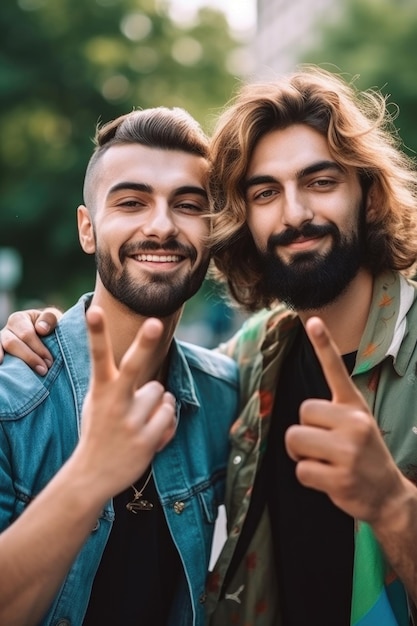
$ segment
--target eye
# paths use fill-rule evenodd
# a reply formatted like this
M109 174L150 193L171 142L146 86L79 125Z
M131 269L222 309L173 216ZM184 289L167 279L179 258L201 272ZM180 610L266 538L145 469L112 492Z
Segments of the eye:
M325 179L321 179L319 180L314 182L313 184L314 184L317 186L326 186L330 184L331 184L332 181Z
M128 200L120 203L119 202L120 206L133 207L134 207L140 204L137 200Z
M338 181L333 178L320 178L314 180L309 183L309 186L312 187L325 190L335 187L338 183Z
M184 200L175 205L175 208L185 213L190 214L199 214L204 213L208 211L208 206L204 204Z
M252 200L255 201L259 201L268 200L278 195L278 191L275 189L267 188L269 189L264 189L254 192L252 196ZM251 198L249 195L249 200L251 200Z
M146 204L147 203L137 198L128 197L130 198L128 198L123 198L116 202L116 206L122 209L131 210L137 210L143 208Z
M274 195L276 195L277 192L271 189L267 189L269 190L262 191L259 195L259 197L263 197L264 198L270 197Z

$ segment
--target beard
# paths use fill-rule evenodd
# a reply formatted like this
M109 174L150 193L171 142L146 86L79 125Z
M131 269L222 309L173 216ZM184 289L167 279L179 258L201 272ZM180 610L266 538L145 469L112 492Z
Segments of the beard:
M135 245L129 244L122 247L119 254L122 270L113 261L109 252L101 250L98 246L96 252L96 267L102 283L109 293L116 299L135 313L147 317L156 317L160 318L170 316L180 309L186 301L194 295L200 287L206 274L209 262L208 255L196 266L197 253L194 247L181 245L176 240L171 240L163 245L152 242L144 242ZM191 270L181 276L174 276L172 272L160 272L153 275L149 272L143 284L138 284L137 278L132 278L123 262L126 258L135 254L146 253L165 249L171 253L184 255L191 263Z
M307 224L301 229L289 229L278 235L273 235L269 238L266 252L261 254L261 266L264 278L264 284L268 295L286 304L289 308L300 311L314 310L323 308L335 301L340 297L357 274L363 264L365 227L363 223L364 210L361 204L357 229L348 236L343 236L335 224L317 225ZM284 262L276 253L276 246L288 244L301 236L309 237L331 235L333 242L331 249L325 254L314 252L302 252L295 254L289 263Z

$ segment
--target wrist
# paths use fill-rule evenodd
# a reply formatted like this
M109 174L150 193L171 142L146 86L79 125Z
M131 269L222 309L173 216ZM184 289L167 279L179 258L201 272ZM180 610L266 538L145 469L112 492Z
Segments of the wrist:
M401 474L399 484L394 494L391 494L386 500L379 515L370 524L377 539L383 543L386 538L406 532L412 526L417 525L417 490L414 484Z
M86 514L90 512L96 515L100 513L103 507L110 497L115 494L109 492L108 482L103 474L102 468L99 463L94 464L88 454L88 450L79 444L56 477L62 483L61 488L65 493L70 502Z

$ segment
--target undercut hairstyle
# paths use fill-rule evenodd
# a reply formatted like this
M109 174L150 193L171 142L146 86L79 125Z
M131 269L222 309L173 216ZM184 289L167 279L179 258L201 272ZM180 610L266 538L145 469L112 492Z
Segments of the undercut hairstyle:
M211 156L212 166L209 181L209 189L215 214L211 239L213 256L217 277L226 282L234 299L248 310L253 311L274 304L264 287L259 255L246 222L245 188L244 184L253 151L260 139L271 131L283 129L295 124L304 124L316 130L326 138L332 158L343 167L355 168L362 187L364 199L370 194L371 208L366 214L365 253L365 266L375 275L386 269L399 270L406 274L413 274L417 258L417 176L414 162L402 149L400 139L394 125L396 107L391 115L385 97L377 90L360 91L339 76L313 66L305 66L298 71L273 82L247 84L227 106L217 121L211 144Z
M154 107L142 110L135 110L101 126L97 125L94 141L95 149L89 161L85 175L83 195L85 204L90 211L94 211L95 205L94 191L95 185L96 167L102 156L109 148L116 145L137 144L157 149L170 150L176 150L203 157L208 160L209 154L208 138L198 123L188 112L181 108Z

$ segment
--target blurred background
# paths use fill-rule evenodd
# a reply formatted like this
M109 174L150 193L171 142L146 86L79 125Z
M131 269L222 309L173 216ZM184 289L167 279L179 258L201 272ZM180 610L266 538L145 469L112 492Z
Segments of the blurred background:
M312 62L343 74L362 88L377 87L387 96L394 112L398 104L397 128L406 151L414 155L417 148L417 126L414 119L417 102L417 6L413 0L203 0L2 0L0 11L1 46L0 65L0 326L13 309L53 304L65 309L74 303L81 293L94 288L94 260L80 250L76 225L76 207L80 204L84 172L93 147L92 140L97 122L107 121L136 108L162 105L186 107L209 134L217 114L243 80L272 79L278 74L294 70L299 63ZM186 306L178 336L211 347L230 335L245 317L225 302L217 285L207 279L199 293Z

